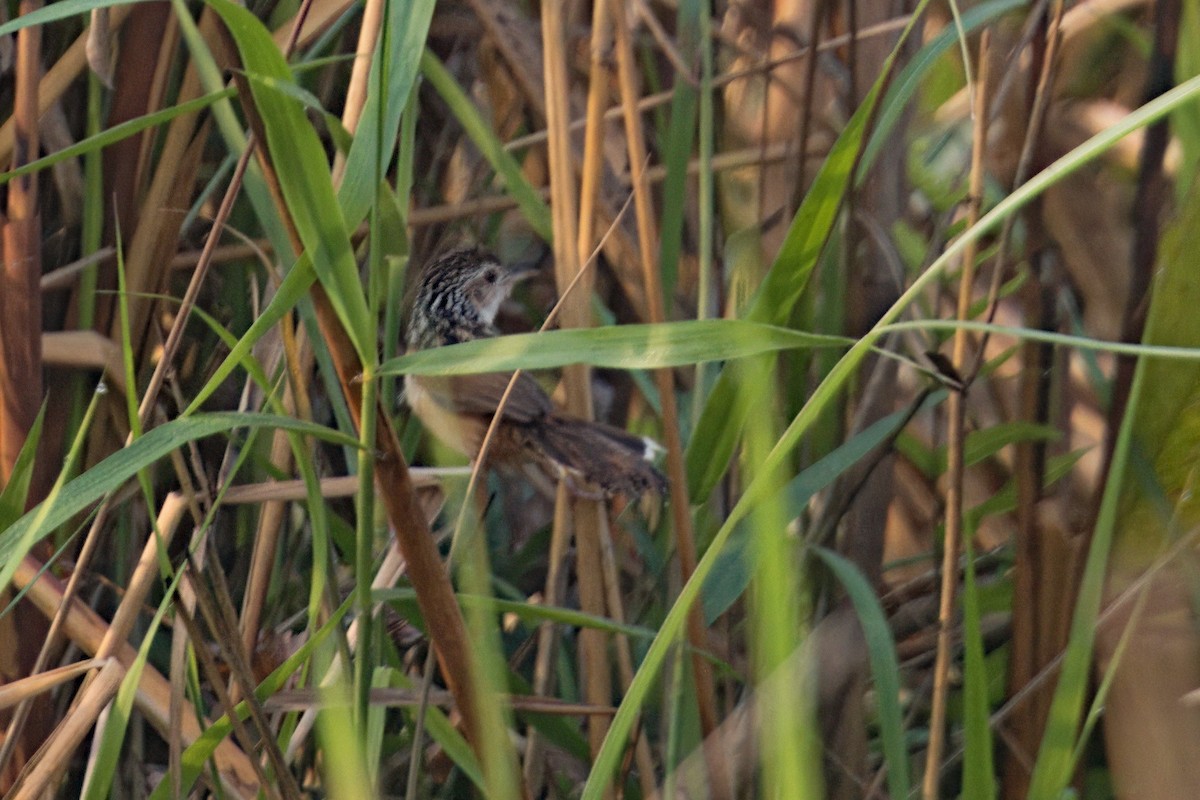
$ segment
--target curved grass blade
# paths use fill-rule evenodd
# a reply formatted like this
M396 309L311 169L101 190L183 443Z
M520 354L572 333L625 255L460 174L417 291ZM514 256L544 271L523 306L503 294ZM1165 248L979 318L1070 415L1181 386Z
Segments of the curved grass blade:
M547 242L552 241L552 228L550 210L539 194L525 177L518 162L502 145L470 99L438 59L428 49L421 58L422 73L443 99L476 146L504 181L506 189L513 197L532 228Z
M0 174L0 186L16 178L51 167L65 160L96 151L148 129L170 121L179 116L202 110L218 102L236 96L236 89L232 87L219 92L210 93L195 99L152 113L137 117L103 130L97 134L10 171Z
M28 512L0 535L0 564L10 563L17 554L18 545L23 541L34 544L107 493L116 489L142 469L188 442L241 428L276 428L309 435L348 447L358 447L358 440L319 425L282 416L228 412L195 415L173 420L153 429L64 485L56 496Z
M567 329L478 340L413 352L382 364L378 375L415 374L455 375L518 369L544 369L579 363L611 368L650 369L732 359L789 349L851 346L853 339L806 333L776 326L737 320L711 319L666 323L613 326L591 329Z
M207 0L221 16L238 47L256 108L263 125L267 145L284 199L298 235L331 302L364 365L375 363L375 328L366 305L344 217L332 185L325 153L298 100L257 76L294 85L294 77L269 31L248 11L225 0Z

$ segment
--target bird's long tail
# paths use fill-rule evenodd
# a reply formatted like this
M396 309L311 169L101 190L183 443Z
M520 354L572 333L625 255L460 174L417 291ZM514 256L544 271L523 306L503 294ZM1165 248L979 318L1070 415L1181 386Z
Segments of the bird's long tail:
M534 436L539 454L559 476L583 485L575 488L586 491L589 487L598 489L608 496L619 494L635 497L648 490L663 495L667 482L652 462L661 447L651 440L608 425L555 415L550 415L537 427Z

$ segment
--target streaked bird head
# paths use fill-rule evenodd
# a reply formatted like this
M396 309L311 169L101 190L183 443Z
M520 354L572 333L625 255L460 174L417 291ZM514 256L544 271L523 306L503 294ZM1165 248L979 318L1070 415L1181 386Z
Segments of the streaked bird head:
M531 274L531 270L512 269L502 264L490 254L475 247L447 252L427 265L421 274L407 325L406 343L410 349L420 349L495 336L494 320L501 304L509 295L515 282Z

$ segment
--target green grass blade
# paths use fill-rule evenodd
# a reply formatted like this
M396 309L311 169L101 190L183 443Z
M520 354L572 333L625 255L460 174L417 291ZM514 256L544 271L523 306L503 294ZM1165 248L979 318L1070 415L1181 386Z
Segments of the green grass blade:
M114 453L81 475L66 483L60 492L23 516L0 535L0 564L10 564L17 555L22 542L35 543L109 492L115 490L140 470L188 442L242 428L276 428L309 435L348 447L357 447L357 439L315 424L275 415L227 412L195 415L170 421L151 430L126 447Z
M134 4L144 2L151 2L151 0L59 0L0 25L0 36L6 36L28 27L44 24L85 14L95 9Z
M864 169L873 164L899 119L920 87L924 78L946 52L960 43L960 33L957 26L947 26L924 46L904 68L889 89L881 106L876 126L864 151L863 160ZM963 32L970 33L980 28L1006 13L1030 6L1029 0L990 0L970 9L961 15L961 25Z
M1079 169L1109 149L1125 135L1156 120L1200 94L1200 76L1158 97L1056 161L997 205L959 238L909 287L869 333L865 334L836 365L792 422L768 457L765 473L785 460L809 428L837 396L882 334L882 328L893 321L939 277L948 264L957 262L967 244L996 229L1001 222L1066 175ZM583 792L583 800L599 800L617 767L629 735L671 645L679 639L690 605L699 597L698 583L703 583L733 529L766 490L757 482L750 484L722 526L662 623L660 630L616 713Z
M261 703L283 688L292 675L311 660L318 647L324 643L331 633L340 629L343 623L343 619L352 607L353 598L348 598L330 617L326 622L260 684L255 693ZM228 716L224 715L212 723L194 742L185 749L181 759L182 791L185 796L189 792L199 778L204 765L216 750L218 746L233 730ZM165 776L151 793L149 800L168 800L172 797L170 776ZM243 720L249 717L248 703L243 701L234 708L238 718Z
M984 651L981 617L982 613L976 579L973 548L969 536L964 541L966 563L962 596L964 651L964 733L963 800L991 800L998 795L993 760L993 744L990 725L990 711L988 697L989 682Z
M146 629L135 659L130 665L114 699L101 737L81 800L103 800L114 793L113 783L119 763L119 758L139 687L141 678L157 633L163 618L174 602L178 585L184 573L179 570L172 581Z
M338 191L338 199L348 226L355 226L363 219L376 196L378 185L376 178L376 160L383 152L383 164L387 163L392 143L396 140L402 112L415 82L434 6L434 0L392 0L388 5L390 30L388 53L376 48L369 84L372 88L377 85L380 59L384 57L389 68L387 83L388 96L384 102L376 92L369 93L361 115L363 123L359 126L347 157L344 176ZM383 114L378 126L374 122Z
M268 304L217 367L204 385L196 393L188 407L180 415L185 417L196 413L239 365L250 366L253 362L253 348L258 341L287 314L293 310L307 295L309 289L316 279L311 260L305 254L288 272Z
M266 142L285 202L306 252L311 256L314 269L364 365L373 364L376 358L375 326L369 314L362 290L345 220L333 189L324 151L298 100L260 80L255 75L294 84L294 77L268 30L250 13L226 0L209 0L211 6L220 14L237 45L265 132Z
M519 208L534 231L547 242L552 241L552 227L550 210L537 191L526 179L517 160L508 153L470 99L438 59L427 49L421 60L421 72L443 99L481 153L503 180L507 191L516 201Z
M754 297L746 316L750 321L785 325L792 308L807 284L848 189L852 169L881 84L877 82L838 138L794 217L781 250ZM737 399L737 387L743 385L761 385L770 379L772 360L761 359L743 367L728 368L722 371L700 415L686 453L689 495L696 503L706 498L727 467L743 428L748 410Z
M875 683L875 691L890 797L895 798L907 798L910 786L908 754L904 736L904 723L900 705L900 678L895 646L887 621L874 590L852 562L826 548L817 548L816 553L842 584L850 598L863 629L868 648L870 664Z
M47 405L44 402L28 432L26 438L10 471L9 477L0 493L0 531L7 529L11 524L21 517L24 512L32 479L37 449Z
M213 93L152 113L135 118L103 130L74 144L26 164L17 169L0 174L0 186L15 178L51 167L65 160L98 151L116 142L123 140L143 131L168 122L179 116L203 110L219 101L226 100L236 95L236 89L231 88Z
M467 374L516 369L544 369L579 363L605 367L633 369L652 369L739 358L786 349L822 347L848 347L854 340L806 333L775 326L737 320L710 319L653 324L624 325L582 330L567 329L478 340L414 352L382 364L378 374Z

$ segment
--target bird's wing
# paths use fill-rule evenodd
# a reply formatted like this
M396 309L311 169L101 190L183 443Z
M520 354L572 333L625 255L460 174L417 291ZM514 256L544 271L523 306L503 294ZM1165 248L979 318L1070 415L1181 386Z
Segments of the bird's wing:
M459 413L488 416L494 414L513 373L484 373L480 374L457 376L421 376L419 380L421 386L439 405ZM545 416L553 410L553 405L543 390L528 374L522 373L518 378L511 394L505 404L503 415L505 419L520 423L532 422Z

